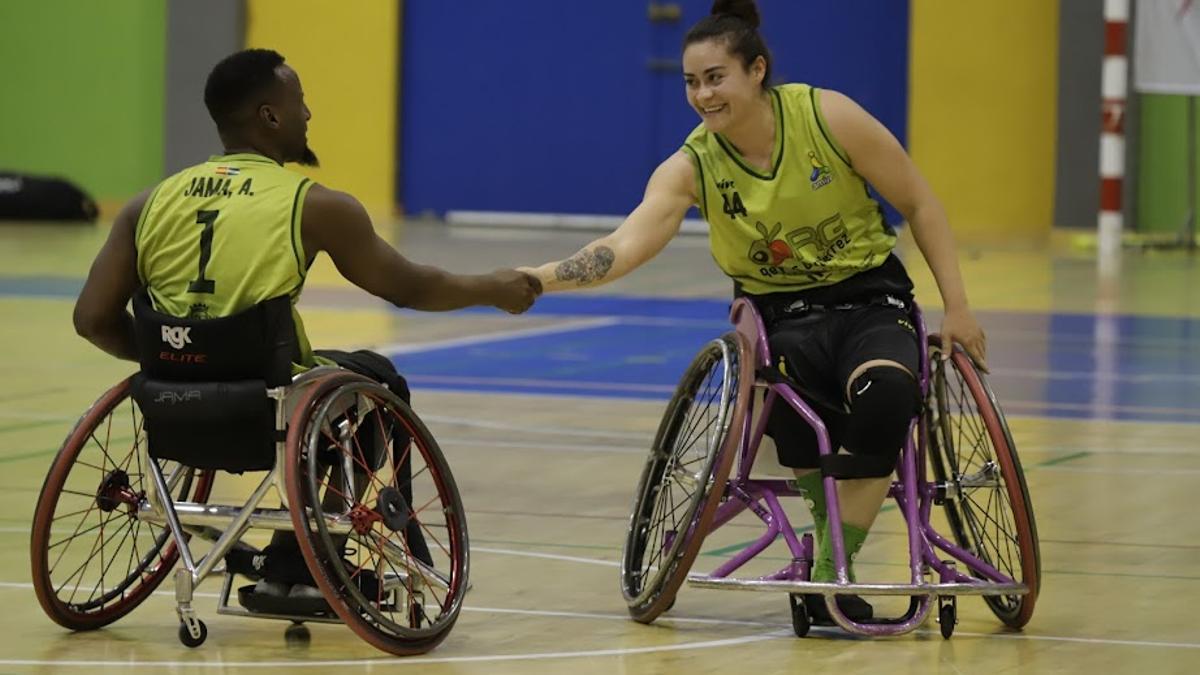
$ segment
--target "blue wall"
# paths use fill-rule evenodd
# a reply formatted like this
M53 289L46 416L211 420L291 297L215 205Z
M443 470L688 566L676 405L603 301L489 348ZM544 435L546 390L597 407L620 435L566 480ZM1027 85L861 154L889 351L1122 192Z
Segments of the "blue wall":
M711 0L682 0L683 18L677 24L649 22L646 2L639 0L523 0L518 3L498 3L491 0L410 0L405 6L402 46L402 103L397 196L409 214L466 210L625 214L637 204L651 170L675 149L699 120L687 105L677 64L682 37L688 27L707 13ZM907 120L909 0L839 0L831 2L760 0L764 35L775 56L775 80L806 82L843 91L856 99L904 140Z

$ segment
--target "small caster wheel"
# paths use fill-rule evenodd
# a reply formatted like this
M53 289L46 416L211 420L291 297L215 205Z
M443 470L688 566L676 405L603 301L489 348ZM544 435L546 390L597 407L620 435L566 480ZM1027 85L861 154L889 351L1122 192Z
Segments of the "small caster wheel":
M938 619L939 623L940 633L944 639L950 639L954 631L957 620L956 604L954 596L950 598L941 598L939 602Z
M301 622L293 622L285 631L284 635L286 643L291 646L299 646L308 644L311 639L311 634L309 628Z
M187 622L181 622L179 627L178 634L181 643L190 648L195 648L204 643L207 637L207 627L203 621L196 619L195 624L197 634L193 635L192 631L190 630Z
M811 626L811 622L803 596L796 594L789 594L789 602L791 610L793 629L797 637L803 638L808 634Z

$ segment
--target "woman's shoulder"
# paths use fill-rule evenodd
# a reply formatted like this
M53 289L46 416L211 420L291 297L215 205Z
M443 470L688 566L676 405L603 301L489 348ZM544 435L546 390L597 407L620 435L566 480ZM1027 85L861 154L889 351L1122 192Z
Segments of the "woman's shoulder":
M703 123L699 123L685 138L681 145L697 152L704 152L710 143L715 143L715 135L710 132Z
M813 94L820 90L819 89L806 83L793 82L776 85L772 87L773 92L786 102L793 100L808 101Z
M775 85L771 88L783 94L784 93L807 93L811 90L817 88L809 84L800 82L788 82Z

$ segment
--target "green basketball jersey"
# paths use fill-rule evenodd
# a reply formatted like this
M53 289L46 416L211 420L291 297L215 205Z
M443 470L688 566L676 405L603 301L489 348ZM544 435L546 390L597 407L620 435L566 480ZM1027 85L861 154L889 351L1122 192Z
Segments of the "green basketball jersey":
M173 316L200 318L229 316L263 301L286 294L291 297L303 368L316 364L296 306L308 269L300 232L304 198L312 182L263 156L249 153L217 156L165 179L155 188L140 214L135 235L138 273L157 310Z
M771 171L764 173L751 167L725 137L707 131L702 123L689 135L682 149L690 155L696 170L698 205L709 226L711 252L719 267L745 292L755 294L795 291L831 285L882 265L895 245L895 233L885 224L879 204L868 193L866 183L852 168L843 150L834 142L820 113L818 89L802 84L787 84L770 89L775 111L776 129Z

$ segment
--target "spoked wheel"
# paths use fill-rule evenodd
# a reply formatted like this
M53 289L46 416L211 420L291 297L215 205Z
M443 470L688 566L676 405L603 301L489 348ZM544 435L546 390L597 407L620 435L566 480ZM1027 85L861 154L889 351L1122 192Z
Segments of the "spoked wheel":
M458 616L468 584L469 557L465 513L449 467L435 440L409 406L378 383L350 374L335 374L316 383L305 393L294 414L288 440L287 487L293 522L304 558L327 601L342 620L363 639L382 650L399 655L421 654L433 648L447 636Z
M1014 444L1003 415L989 386L962 348L956 345L950 361L940 360L940 337L929 337L932 377L928 416L930 462L935 480L945 488L944 511L957 544L1015 581L1026 585L1030 591L1025 595L983 596L993 613L1008 626L1019 629L1030 620L1039 592L1041 572L1039 544L1031 500ZM972 574L984 578L976 569Z
M153 486L147 463L146 439L141 412L131 395L128 378L105 393L76 423L51 465L35 508L30 547L33 584L41 607L54 622L73 630L92 630L114 622L137 607L169 575L179 553L167 527L139 520L136 513ZM159 462L175 500L206 501L212 486L212 472L201 472L174 462Z
M681 380L661 422L638 485L630 525L623 552L621 576L622 590L632 617L639 622L650 623L672 605L708 531L721 498L742 433L754 378L753 366L743 339L733 333L708 343L694 359Z

